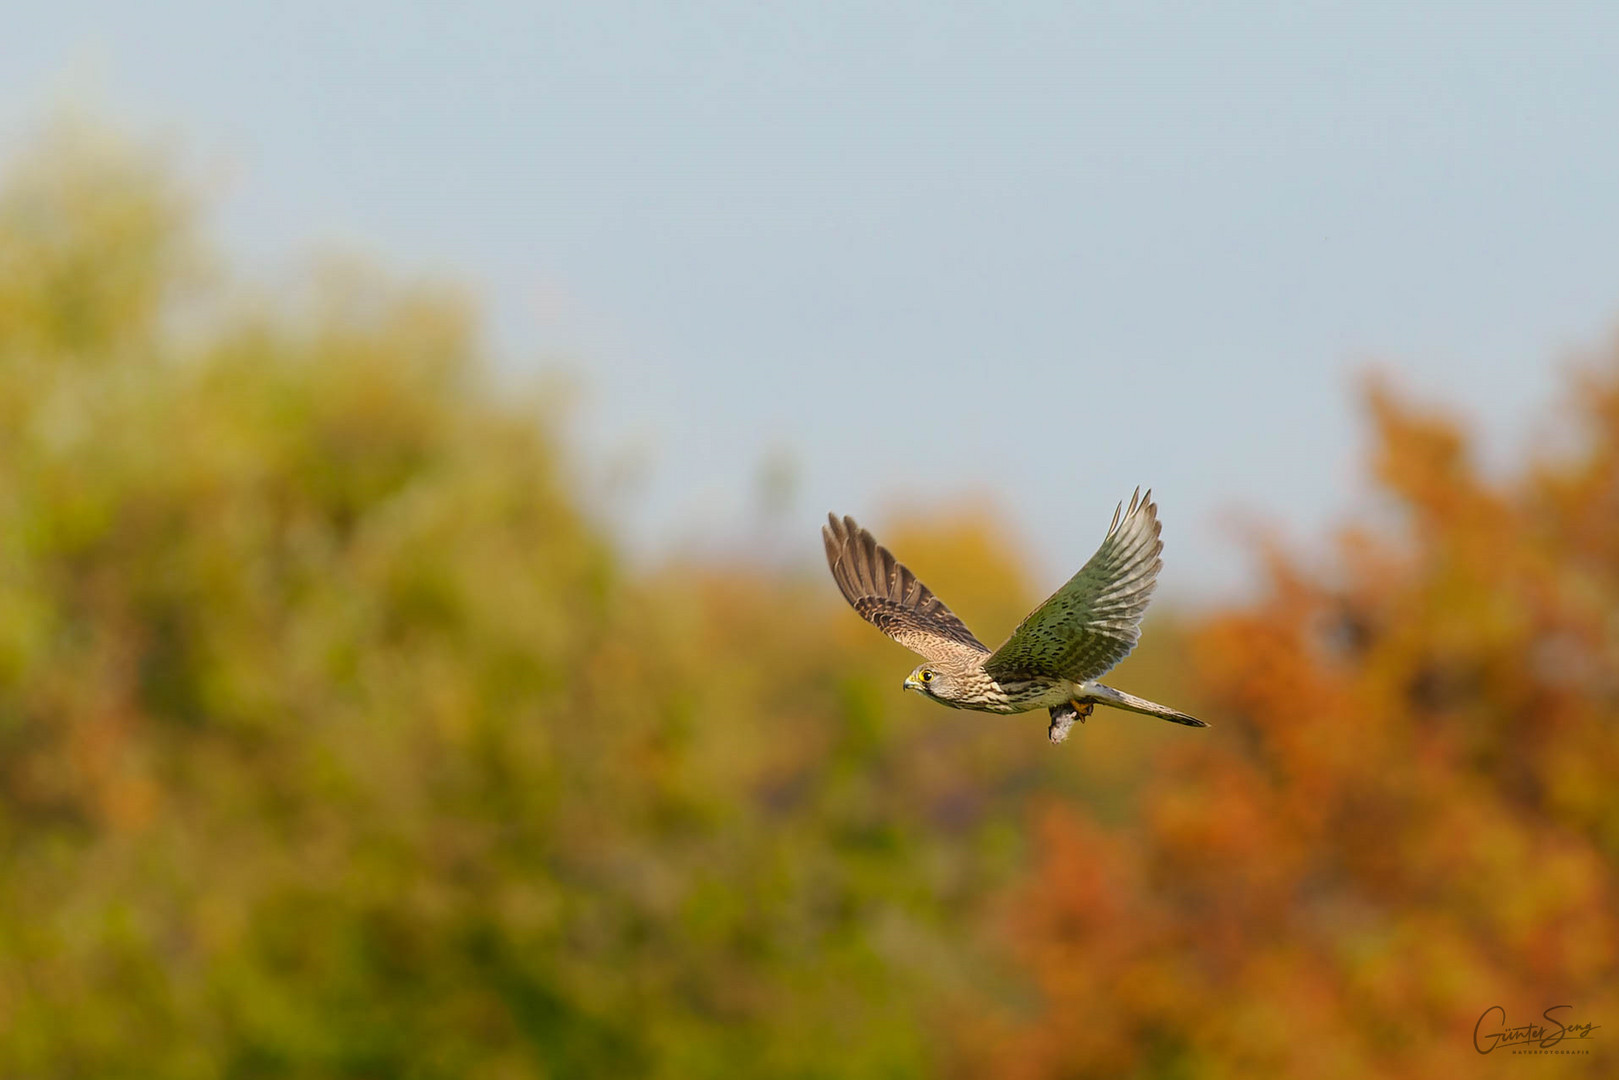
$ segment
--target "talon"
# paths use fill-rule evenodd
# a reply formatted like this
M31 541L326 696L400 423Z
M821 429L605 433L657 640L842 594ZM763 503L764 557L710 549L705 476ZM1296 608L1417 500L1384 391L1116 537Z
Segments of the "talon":
M1084 723L1094 710L1095 702L1081 702L1076 700L1070 703L1076 714L1077 718L1080 723Z

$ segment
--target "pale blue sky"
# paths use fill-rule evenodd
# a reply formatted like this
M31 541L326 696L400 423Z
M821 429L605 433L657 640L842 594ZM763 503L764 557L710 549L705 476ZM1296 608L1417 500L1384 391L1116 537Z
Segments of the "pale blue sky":
M801 477L784 536L817 558L816 522L830 508L879 523L904 506L993 491L1052 583L1090 554L1116 501L1139 482L1157 488L1167 529L1166 589L1187 598L1234 588L1247 566L1226 514L1253 511L1303 541L1364 502L1353 372L1376 360L1417 391L1466 408L1488 431L1492 459L1510 461L1556 404L1569 350L1601 342L1619 311L1619 7L1609 4L1049 3L964 5L368 4L19 4L0 39L0 153L14 145L64 98L83 98L134 130L176 132L196 162L230 165L216 220L227 251L270 273L328 240L472 283L487 303L496 349L512 368L562 363L584 386L578 440L592 476L640 461L638 486L613 512L638 548L734 540L752 529L761 460L790 453Z

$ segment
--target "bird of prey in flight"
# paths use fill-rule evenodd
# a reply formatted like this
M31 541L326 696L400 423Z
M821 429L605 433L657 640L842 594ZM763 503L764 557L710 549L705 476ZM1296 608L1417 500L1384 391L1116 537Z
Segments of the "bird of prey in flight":
M1162 564L1160 529L1150 491L1142 498L1138 488L1127 509L1121 503L1102 545L1077 574L1023 620L1004 644L992 652L913 574L851 518L831 516L822 530L829 567L844 597L860 616L925 660L905 680L903 686L949 707L1005 714L1048 708L1050 741L1062 743L1075 720L1083 722L1098 703L1195 727L1207 727L1205 722L1171 708L1117 690L1096 681L1132 651L1140 635L1140 623Z

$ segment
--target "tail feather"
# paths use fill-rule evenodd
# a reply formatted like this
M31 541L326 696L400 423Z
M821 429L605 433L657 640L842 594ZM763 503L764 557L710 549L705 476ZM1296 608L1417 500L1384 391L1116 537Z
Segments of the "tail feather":
M1156 717L1179 724L1196 727L1209 727L1206 722L1179 711L1098 683L1091 683L1085 687L1088 697L1098 702L1119 709Z

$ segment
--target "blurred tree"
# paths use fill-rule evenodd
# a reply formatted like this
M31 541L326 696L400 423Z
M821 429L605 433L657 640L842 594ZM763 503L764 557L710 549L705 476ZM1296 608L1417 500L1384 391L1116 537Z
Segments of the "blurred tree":
M79 128L13 165L0 204L0 1075L30 1077L911 1076L943 1067L936 1019L993 973L985 907L1023 865L1025 806L1041 793L1083 798L1085 775L1044 743L1042 725L943 712L897 692L908 659L848 613L817 567L812 586L775 570L678 565L631 578L577 508L544 421L547 402L490 387L467 306L441 289L394 284L352 265L311 274L301 302L230 304L211 278L179 187L153 155ZM1018 581L1006 545L947 518L901 530L964 611Z
M354 264L312 272L298 302L228 303L162 157L79 128L53 134L0 184L0 1076L650 1076L1453 1075L1475 1067L1471 1026L1491 1003L1524 1022L1565 1001L1592 1023L1618 1014L1619 739L1619 362L1583 377L1567 447L1500 483L1481 478L1455 425L1373 392L1378 474L1404 520L1398 533L1349 532L1328 575L1273 557L1269 594L1250 606L1174 626L1156 620L1121 683L1205 710L1220 726L1198 735L1102 716L1057 752L1037 720L952 713L897 693L911 657L850 616L821 573L682 562L631 575L583 515L550 430L551 401L491 386L469 307L450 290L393 282ZM1021 575L1010 544L965 511L897 523L882 535L988 639L999 637L1049 586ZM1537 1070L1612 1068L1614 1042L1598 1030L1588 1056L1534 1062Z
M1565 416L1574 449L1493 484L1472 464L1457 424L1403 405L1380 385L1369 396L1377 432L1376 475L1404 519L1396 536L1346 532L1334 573L1318 576L1273 555L1268 596L1248 608L1210 617L1194 634L1195 667L1217 738L1176 743L1134 823L1107 830L1056 804L1040 819L1041 865L1008 904L1007 925L1040 1002L1003 1010L964 1041L966 1075L1202 1077L1470 1076L1480 1067L1472 1035L1484 1009L1499 1004L1514 1024L1541 1022L1544 1008L1570 1004L1562 1019L1603 1025L1577 1055L1532 1061L1536 1074L1609 1075L1619 1052L1619 547L1619 362L1583 374Z

